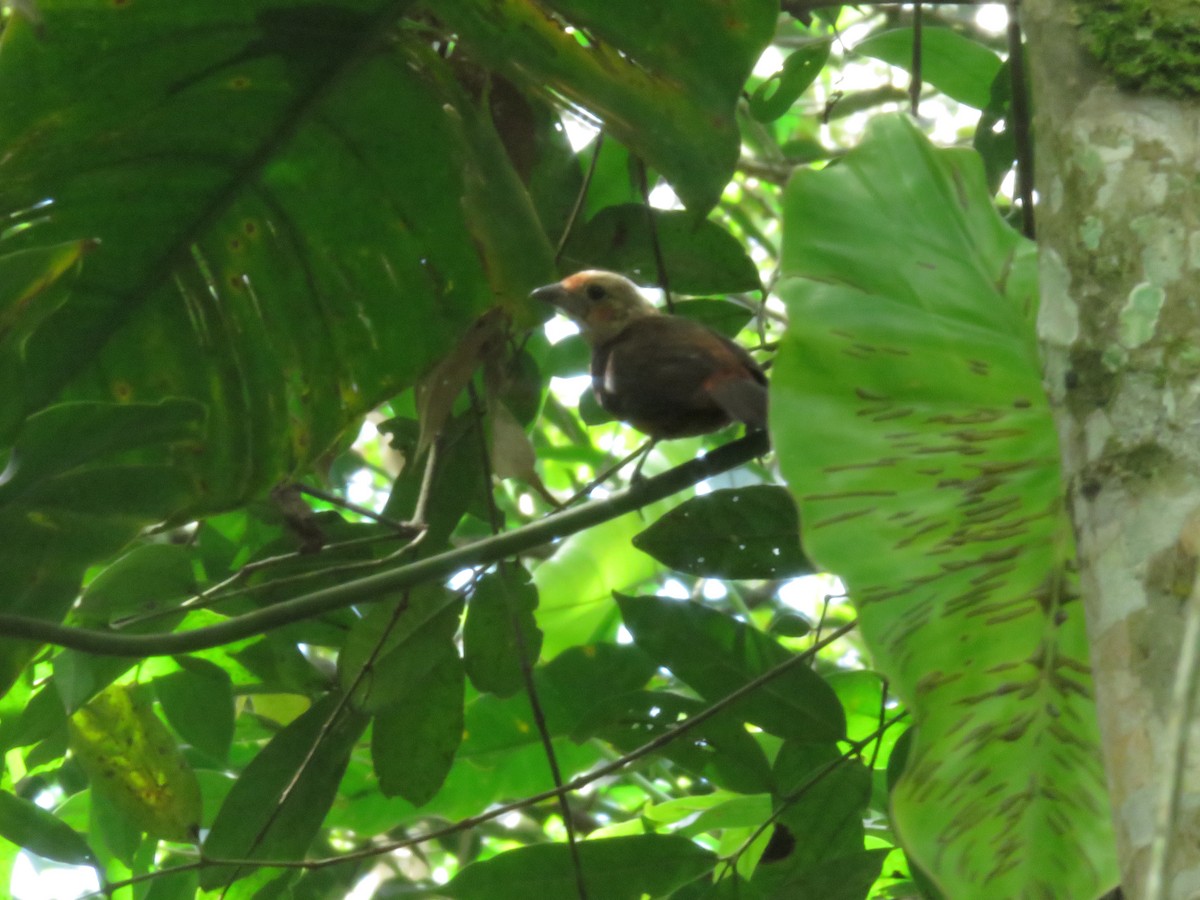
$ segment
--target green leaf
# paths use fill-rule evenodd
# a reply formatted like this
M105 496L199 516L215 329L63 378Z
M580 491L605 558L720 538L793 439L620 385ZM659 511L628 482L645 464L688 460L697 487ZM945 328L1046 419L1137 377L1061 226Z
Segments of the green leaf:
M737 240L713 221L697 217L689 212L651 209L639 204L627 204L602 210L584 225L573 232L563 252L564 263L577 268L599 268L622 272L640 284L658 284L659 274L654 248L656 237L672 290L691 295L730 293L761 290L758 269Z
M462 660L451 646L433 666L401 696L377 712L373 721L371 751L380 791L387 797L400 796L417 806L427 803L441 788L462 740L464 727L463 699L465 679Z
M140 696L140 689L132 684L109 687L70 718L71 750L87 773L96 791L104 794L133 823L152 837L178 841L194 841L198 839L201 810L200 790L194 773L177 749L170 733Z
M893 797L894 822L915 860L936 873L947 896L970 894L985 875L997 895L1091 896L1115 881L1109 815L1088 671L1088 649L1074 566L1071 528L1063 508L1056 435L1043 390L1033 325L1037 299L1034 248L1007 227L992 208L977 156L957 151L936 151L904 119L876 119L863 143L835 168L796 174L785 194L784 278L779 286L793 323L779 351L772 377L772 436L785 475L800 507L807 550L820 564L844 577L878 667L921 725L913 760ZM1029 783L1053 783L1054 797L1029 797ZM813 440L808 422L821 422L821 439Z
M799 47L787 56L780 70L770 76L754 90L749 99L749 109L754 118L762 122L771 122L785 114L815 80L828 60L830 51L830 41L826 39Z
M661 754L692 773L728 790L749 794L770 791L772 784L770 766L761 747L735 715L723 714L708 719L662 748ZM702 712L709 704L663 691L634 691L613 696L596 703L571 733L579 741L596 735L627 753L670 730L684 720Z
M732 339L749 323L754 314L750 309L737 303L713 299L688 299L674 302L673 307L674 314L698 321Z
M155 444L176 444L196 440L205 410L195 402L173 399L158 403L130 404L79 402L57 404L27 419L12 448L0 489L0 507L11 507L19 504L38 508L64 506L72 511L105 510L97 501L75 495L55 487L73 475L84 474L93 477L130 460L127 455ZM121 506L131 510L141 509L136 484L130 484L131 494ZM118 512L109 508L110 516Z
M765 892L765 896L774 900L790 900L810 897L825 900L864 900L871 895L872 889L879 878L887 856L892 852L889 848L876 848L838 857L827 857L803 873L784 880L776 887Z
M655 506L576 533L556 545L554 557L537 567L532 577L539 593L538 623L545 635L542 653L552 658L569 647L588 644L613 636L619 623L619 615L612 598L612 590L629 590L653 577L660 568L649 556L629 551L630 541L644 526L643 516L654 516L663 507Z
M351 709L338 695L325 696L271 739L242 772L221 807L203 846L206 856L217 858L301 859L318 830L333 801L350 753L367 725L367 718ZM202 869L200 886L209 891L252 873L253 869L222 866Z
M786 742L775 761L777 821L790 838L779 853L767 855L754 873L752 883L768 897L837 897L846 900L863 900L869 892L888 849L864 857L865 819L871 786L871 773L855 759L845 759L835 745L804 745Z
M82 835L36 804L5 791L0 791L0 834L12 843L44 858L75 865L95 864L96 859L86 840Z
M862 849L865 835L864 820L871 787L871 774L862 763L853 758L847 760L836 746L786 742L776 758L774 766L780 821L787 825L796 842L796 848L789 856L786 868L794 873L820 865L824 860L853 853Z
M436 585L427 585L410 592L399 603L377 604L357 623L348 638L338 661L338 676L343 689L352 695L356 707L365 712L377 712L414 692L420 692L422 679L433 676L449 655L459 658L455 641L463 606L463 598Z
M571 34L545 12L515 0L466 0L452 4L440 4L436 13L461 37L469 54L483 60L519 84L579 102L604 121L606 130L664 174L690 209L704 212L716 203L736 164L739 144L734 109L745 80L773 32L778 6L766 0L699 0L685 4L639 3L634 0L559 0L546 6L577 30Z
M339 679L358 709L376 714L372 740L372 756L381 789L386 796L401 796L418 805L430 799L442 784L462 739L464 670L455 640L463 605L462 597L431 584L408 593L399 603L377 605L355 625L339 658Z
M466 671L474 686L480 691L509 696L520 690L525 682L522 673L522 649L526 664L532 666L537 659L543 637L534 618L537 601L537 592L524 569L507 564L497 572L486 574L480 578L471 596L463 629L463 643ZM520 639L514 631L520 628Z
M617 597L622 616L637 645L709 701L716 702L754 678L794 658L792 654L762 632L701 605L655 597ZM828 684L805 665L795 664L730 707L734 714L778 736L806 742L830 741L845 737L845 720L840 704Z
M323 452L355 417L412 382L435 362L497 296L519 297L551 271L551 254L531 204L491 123L424 40L395 25L408 4L402 0L353 0L297 6L264 0L221 6L191 4L164 12L137 2L82 8L64 0L39 1L40 30L17 18L6 24L0 70L0 144L10 149L0 164L0 209L13 213L0 243L0 257L42 252L84 239L94 244L67 296L49 312L0 293L0 317L25 337L19 362L24 391L0 397L0 425L63 397L113 397L125 403L180 397L200 401L208 410L202 451L172 461L194 477L188 499L194 512L226 507L266 488Z
M185 473L168 463L144 464L140 459L157 455L186 454L193 449L205 412L197 403L170 399L157 404L61 403L27 418L20 429L0 483L0 530L7 538L0 547L0 582L8 587L0 598L0 610L59 622L78 596L79 583L88 564L116 552L146 526L168 518L182 508L192 487ZM0 646L0 690L6 689L37 645L4 641Z
M588 894L606 900L638 900L646 894L664 895L710 871L716 860L711 852L683 837L646 834L634 836L580 841L577 846ZM532 896L551 898L575 896L576 876L568 846L564 844L541 844L514 849L483 861L470 864L438 892L456 900L524 900Z
M109 625L124 617L160 611L189 597L196 592L196 579L192 564L192 555L188 548L176 544L152 543L135 547L106 567L86 586L76 610L76 615L88 625Z
M93 790L88 793L87 814L87 834L106 867L116 860L129 869L135 868L139 854L148 845L153 846L159 842L155 839L147 839L136 816L126 811L114 795L102 790L98 791Z
M1011 171L1016 159L1016 141L1012 119L1012 86L1011 61L1006 60L1000 68L991 86L989 101L983 111L975 130L973 146L983 160L989 190L994 193L998 191L1006 175Z
M785 488L771 485L753 485L748 487L719 490L689 499L661 517L633 539L634 546L671 568L694 575L731 579L781 579L814 572L814 568L801 549L798 519L794 502Z
M921 48L921 77L954 100L982 110L988 105L992 86L1002 63L999 57L983 45L947 28L926 27L922 29ZM911 69L913 54L913 28L905 27L877 33L858 43L854 48L855 52L879 59L891 65L907 70Z
M180 670L157 678L153 684L167 720L183 738L216 761L225 761L233 738L235 711L233 689L230 677L222 668L204 659L189 657L176 657L175 661L180 665Z

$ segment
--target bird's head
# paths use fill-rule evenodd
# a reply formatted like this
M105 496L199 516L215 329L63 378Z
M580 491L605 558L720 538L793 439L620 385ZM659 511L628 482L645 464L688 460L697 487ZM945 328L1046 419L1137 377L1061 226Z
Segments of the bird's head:
M560 282L536 289L531 293L534 298L554 304L579 324L586 340L593 345L602 344L614 337L632 320L661 314L643 295L633 282L618 274L600 270L585 270L567 277Z

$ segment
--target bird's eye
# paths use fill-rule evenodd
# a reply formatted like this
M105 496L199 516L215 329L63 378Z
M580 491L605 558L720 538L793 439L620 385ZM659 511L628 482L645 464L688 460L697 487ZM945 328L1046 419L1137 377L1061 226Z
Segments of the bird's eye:
M588 285L586 289L586 294L589 299L594 301L598 301L602 299L606 296L606 290L602 285L594 283Z

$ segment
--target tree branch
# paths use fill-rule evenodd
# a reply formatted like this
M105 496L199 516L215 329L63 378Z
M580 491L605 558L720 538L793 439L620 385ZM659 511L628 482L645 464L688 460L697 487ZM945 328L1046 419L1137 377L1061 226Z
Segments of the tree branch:
M352 605L382 601L397 590L452 574L460 569L491 564L661 500L692 485L743 464L770 450L766 433L757 432L719 447L710 453L641 482L609 498L550 516L521 528L400 567L306 594L211 626L170 634L146 635L115 634L106 630L77 628L22 616L0 615L0 638L32 640L99 655L140 657L195 652L267 632L271 629Z

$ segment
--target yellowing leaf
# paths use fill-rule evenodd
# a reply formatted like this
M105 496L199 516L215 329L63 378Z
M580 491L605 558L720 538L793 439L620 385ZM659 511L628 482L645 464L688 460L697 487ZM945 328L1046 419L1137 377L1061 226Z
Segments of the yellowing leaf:
M171 734L132 685L113 685L98 695L69 719L71 750L87 773L95 790L102 792L139 827L152 837L178 841L196 841L201 814L201 796L196 776L179 751Z

